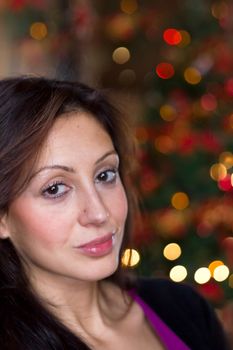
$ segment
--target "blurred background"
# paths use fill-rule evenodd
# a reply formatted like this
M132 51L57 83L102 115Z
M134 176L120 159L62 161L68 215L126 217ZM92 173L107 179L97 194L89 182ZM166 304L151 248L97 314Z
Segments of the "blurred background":
M143 226L137 226L132 254L132 267L140 274L151 276L164 276L178 282L184 281L193 285L216 307L227 331L233 331L233 174L233 2L225 0L183 0L151 1L123 0L119 1L63 0L0 0L0 78L22 74L44 75L63 79L78 80L107 90L118 105L132 120L139 144L138 157L141 166L136 181L142 200Z

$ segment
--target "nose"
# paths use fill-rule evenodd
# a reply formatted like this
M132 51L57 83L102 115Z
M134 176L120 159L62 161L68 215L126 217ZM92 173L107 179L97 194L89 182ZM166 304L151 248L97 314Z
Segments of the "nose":
M80 224L84 226L91 225L97 225L97 226L101 225L107 221L109 216L109 213L107 208L102 197L101 196L96 190L91 190L93 191L88 190L90 191L84 193L83 196L82 206L81 206L79 214L79 220Z

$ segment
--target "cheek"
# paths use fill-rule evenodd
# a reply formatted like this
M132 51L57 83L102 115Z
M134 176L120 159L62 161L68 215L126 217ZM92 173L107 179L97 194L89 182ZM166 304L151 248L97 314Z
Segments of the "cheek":
M26 239L26 244L35 242L35 244L43 244L48 247L55 243L62 243L66 240L67 236L68 216L64 215L63 216L59 215L59 216L54 213L49 212L46 208L41 208L30 206L23 207L19 205L15 205L12 209L10 213L10 222L12 239L16 241L25 241ZM30 208L29 210L25 208Z
M110 201L110 208L112 209L108 210L113 213L111 214L117 218L119 222L119 223L124 224L128 213L128 204L127 199L123 186L119 188L114 195L114 199Z

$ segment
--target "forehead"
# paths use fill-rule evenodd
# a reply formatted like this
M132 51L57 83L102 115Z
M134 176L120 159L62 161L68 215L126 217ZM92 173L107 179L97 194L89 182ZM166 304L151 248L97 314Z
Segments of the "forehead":
M38 161L39 165L48 161L53 162L66 160L67 157L79 159L85 159L85 157L98 154L114 148L111 138L99 121L92 115L85 112L78 112L62 116L57 119L49 132L44 144L42 145L40 155Z

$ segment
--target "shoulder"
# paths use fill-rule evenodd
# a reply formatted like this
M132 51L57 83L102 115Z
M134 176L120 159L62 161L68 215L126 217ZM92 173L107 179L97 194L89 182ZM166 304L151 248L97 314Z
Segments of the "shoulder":
M181 311L188 308L189 312L190 313L194 312L195 313L201 309L205 308L206 304L205 300L196 292L194 288L186 284L176 283L166 279L144 278L139 279L138 286L138 291L142 298L152 306L152 307L159 308L159 311L164 309L169 312L168 306L174 309L178 309Z
M206 322L208 322L208 318L213 316L212 313L209 313L210 309L209 305L191 286L170 281L171 280L163 279L144 278L139 280L138 285L138 293L154 310L164 318L172 319L174 318L183 321L187 320L190 321L194 318L199 318L204 327Z
M161 297L168 299L167 302L170 298L171 300L171 296L175 297L183 296L194 292L193 288L188 285L172 282L171 280L160 278L146 278L144 277L139 279L137 284L138 292L142 294L146 294L147 299L148 298L153 298L154 296L162 293Z
M137 291L140 296L182 339L192 346L191 348L200 350L203 349L210 349L223 350L227 349L222 328L213 309L205 299L191 286L184 284L176 283L166 279L143 278L138 280L138 286Z

